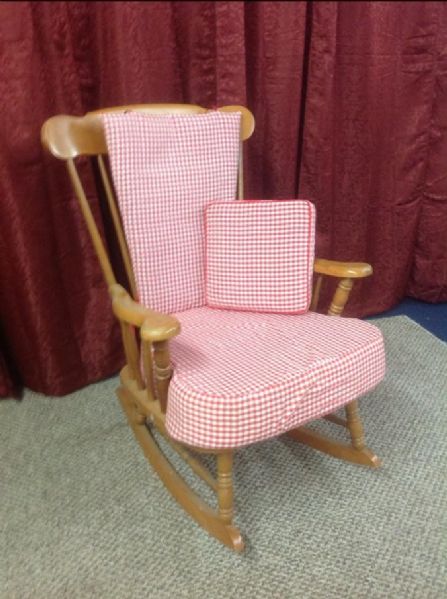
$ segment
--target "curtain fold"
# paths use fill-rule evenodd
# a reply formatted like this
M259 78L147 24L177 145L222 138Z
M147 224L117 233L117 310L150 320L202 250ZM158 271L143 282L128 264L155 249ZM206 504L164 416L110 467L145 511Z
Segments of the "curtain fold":
M406 294L428 301L447 301L447 58L447 4L436 2L6 2L0 4L0 88L3 110L0 126L0 341L0 395L17 394L23 385L43 393L60 395L117 372L123 361L118 328L112 316L107 291L63 165L43 152L38 134L45 119L57 113L80 114L102 106L152 102L189 102L211 107L227 104L246 104L256 117L256 132L246 146L246 197L254 198L311 197L318 208L318 253L321 257L372 262L375 276L355 287L348 314L362 316L388 310ZM87 192L102 231L109 228L87 160L80 167L88 178Z
M446 22L445 4L433 2L333 2L317 2L313 7L303 151L301 158L301 193L315 198L320 234L324 236L329 257L342 260L366 260L374 265L374 276L355 288L347 310L347 314L372 314L388 309L407 293L426 300L447 300L446 243L446 181L440 158L446 139L439 131L438 120L445 116L446 92L445 64ZM439 186L436 199L429 190L434 184Z

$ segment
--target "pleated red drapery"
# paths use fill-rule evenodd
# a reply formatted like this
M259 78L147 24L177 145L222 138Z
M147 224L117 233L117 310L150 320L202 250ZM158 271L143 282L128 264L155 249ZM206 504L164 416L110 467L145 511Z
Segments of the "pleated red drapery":
M63 165L43 153L38 135L44 119L57 113L80 114L101 106L149 102L188 102L211 106L244 103L256 114L257 130L247 147L246 188L248 197L279 198L302 196L313 198L318 210L319 256L345 260L366 260L374 265L375 277L356 287L349 313L362 316L386 310L407 294L428 301L447 301L447 4L433 2L144 2L8 2L0 4L0 89L2 104L0 159L0 342L0 395L8 395L25 386L47 394L62 394L117 372L123 361L118 331L111 314L107 292ZM87 190L96 216L108 227L90 177Z

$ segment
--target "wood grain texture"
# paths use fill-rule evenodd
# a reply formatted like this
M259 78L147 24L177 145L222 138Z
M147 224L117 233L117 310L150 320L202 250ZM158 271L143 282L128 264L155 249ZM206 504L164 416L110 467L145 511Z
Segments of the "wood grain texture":
M231 524L233 517L233 484L232 480L233 462L233 452L224 452L217 455L217 490L219 510L219 516L226 524Z
M88 113L82 117L59 115L52 117L45 122L41 130L41 140L44 147L57 158L64 160L74 159L79 156L94 156L107 154L107 148L102 120L102 115L111 112L135 111L150 114L194 114L207 112L207 110L193 105L143 105L116 107L109 109L103 109ZM227 106L217 109L226 112L242 112L241 131L241 140L244 141L252 135L255 124L253 115L247 108L240 106Z
M135 326L140 327L140 333L142 339L150 342L163 341L170 339L180 333L181 328L179 320L173 316L169 315L146 308L132 299L125 289L120 284L114 284L109 287L109 291L112 299L112 308L115 315L119 320Z
M331 303L328 311L328 315L335 316L341 316L341 315L348 300L353 284L352 279L348 278L343 278L338 284Z
M167 341L158 341L153 343L154 378L157 396L163 413L165 413L167 408L169 384L172 376L173 370L171 365L169 349Z
M100 174L107 200L115 230L127 277L129 282L130 288L133 298L137 298L137 289L129 251L125 237L120 215L113 190L111 181L106 166L104 159L102 155L98 155L97 160Z
M358 449L351 445L339 442L305 427L301 427L287 432L287 436L301 443L309 446L317 450L337 458L354 463L374 468L378 468L381 464L379 458L373 453L365 447Z
M316 258L314 264L314 272L320 274L341 278L362 278L370 276L373 272L372 266L367 263L342 262Z

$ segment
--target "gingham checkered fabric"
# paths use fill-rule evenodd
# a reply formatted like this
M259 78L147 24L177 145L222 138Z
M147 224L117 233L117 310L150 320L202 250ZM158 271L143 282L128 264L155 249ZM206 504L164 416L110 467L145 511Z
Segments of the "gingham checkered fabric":
M298 316L219 310L203 307L178 314L182 327L182 333L170 343L174 372L169 389L166 427L173 438L196 447L217 449L238 447L276 436L306 422L331 412L370 390L384 377L385 359L381 332L370 323L356 319L331 317L311 312Z
M208 205L206 209L206 304L211 307L255 311L298 314L308 311L311 299L315 236L315 208L308 200L252 201L219 202Z
M103 118L112 174L136 280L140 302L150 308L169 313L204 305L204 207L208 202L234 200L236 196L241 113L214 112L190 115L152 115L137 113L107 113Z

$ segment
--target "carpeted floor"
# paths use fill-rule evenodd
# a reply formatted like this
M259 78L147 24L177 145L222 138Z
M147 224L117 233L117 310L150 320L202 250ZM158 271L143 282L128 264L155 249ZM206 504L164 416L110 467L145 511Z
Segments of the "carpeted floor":
M447 345L404 316L375 321L385 334L389 369L385 383L360 402L370 445L384 460L384 467L376 472L338 461L282 438L240 451L236 460L237 520L247 540L247 551L239 556L227 550L186 517L151 471L132 436L113 393L117 380L105 381L64 398L50 399L28 392L23 402L0 401L0 599L125 599L154 598L229 599L235 597L259 599L378 599L440 599L447 596L447 434Z
M442 302L434 304L407 297L400 304L389 310L380 314L380 318L393 316L404 315L423 326L423 327L442 340L447 342L447 302Z

